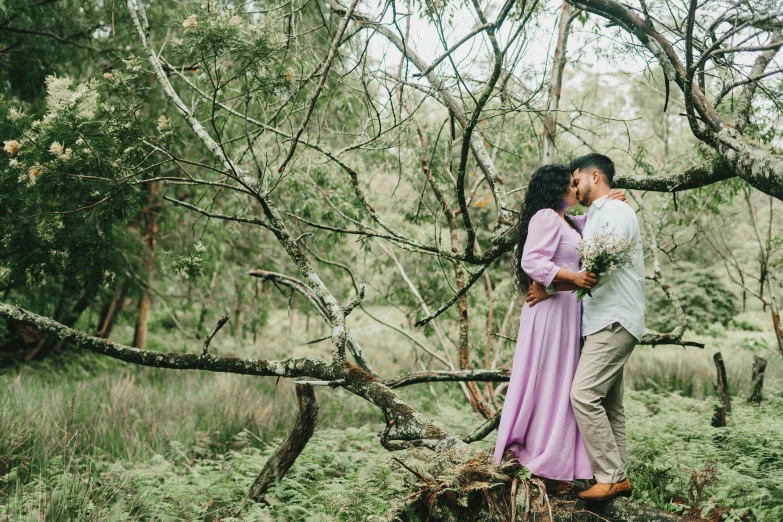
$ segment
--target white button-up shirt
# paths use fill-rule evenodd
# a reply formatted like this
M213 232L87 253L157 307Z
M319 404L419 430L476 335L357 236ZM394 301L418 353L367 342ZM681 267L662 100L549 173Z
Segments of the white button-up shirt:
M586 241L590 241L591 236L606 227L621 236L633 241L637 247L633 258L633 266L626 266L602 276L603 281L599 287L591 291L593 297L587 296L583 299L582 335L586 336L597 332L617 321L639 341L644 329L645 295L645 283L644 260L640 228L635 212L627 203L609 199L605 196L598 199L590 206L582 235Z

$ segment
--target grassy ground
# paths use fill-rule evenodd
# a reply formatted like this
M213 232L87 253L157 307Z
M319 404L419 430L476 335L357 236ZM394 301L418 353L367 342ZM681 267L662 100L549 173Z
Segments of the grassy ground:
M230 520L268 455L293 422L296 415L292 382L280 380L132 367L87 353L4 372L0 377L0 521ZM638 498L673 511L687 505L730 507L725 516L775 522L783 519L783 396L783 368L769 333L715 328L711 337L700 338L708 349L637 348L626 370L630 471ZM384 513L405 490L406 473L378 445L376 433L382 426L382 416L369 404L341 390L318 390L319 427L300 459L270 495L275 504L243 511L243 520L369 520ZM269 358L314 353L328 355L328 344L304 345L323 332L300 316L291 319L282 313L273 313L263 338L253 345L219 337L212 348L218 352ZM401 390L402 396L453 434L466 434L481 421L467 408L457 386L445 383L433 387L415 386ZM410 344L357 313L353 325L377 369L388 375L414 369ZM735 405L727 429L709 427L714 403L712 354L719 349L725 358ZM754 354L768 358L766 401L759 407L748 405L744 399ZM155 332L156 348L181 349L184 341L178 333ZM741 320L764 325L764 316L750 313ZM115 340L127 342L128 328L118 330ZM388 320L401 320L388 310L379 310ZM491 435L481 446L490 449L494 441ZM506 361L514 347L507 346Z

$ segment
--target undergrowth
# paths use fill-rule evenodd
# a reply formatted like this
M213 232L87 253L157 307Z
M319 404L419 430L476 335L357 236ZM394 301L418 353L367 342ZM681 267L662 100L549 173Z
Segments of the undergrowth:
M0 521L227 521L236 520L248 489L271 452L293 422L296 412L290 382L189 372L167 372L154 369L117 366L101 357L84 359L49 362L0 375ZM726 520L783 521L783 398L770 388L761 407L748 405L741 397L735 397L727 428L710 427L715 398L695 399L658 389L626 392L629 445L629 473L635 487L634 498L674 512L696 507L704 514L719 506ZM255 505L241 509L242 521L337 521L376 520L410 494L410 474L391 457L413 460L422 457L402 452L392 455L381 448L376 434L383 422L374 407L342 390L319 390L319 426L300 458L285 477L269 491L271 506ZM402 396L453 434L467 434L482 421L466 407L457 387L444 383L434 385L435 397L425 385L401 390ZM489 451L494 444L494 433L477 445Z

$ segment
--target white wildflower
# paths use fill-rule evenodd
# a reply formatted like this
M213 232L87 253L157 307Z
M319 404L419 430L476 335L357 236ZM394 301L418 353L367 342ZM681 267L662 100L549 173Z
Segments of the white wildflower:
M63 145L56 141L49 146L49 151L62 161L66 161L70 159L72 152L71 148L64 148Z
M42 267L38 267L31 266L26 269L26 281L28 286L44 286L46 283L46 274Z
M64 150L63 146L58 142L56 141L50 145L49 150L52 154L59 156L63 154Z
M78 103L79 109L77 114L80 118L87 119L94 118L97 109L99 93L95 89L96 86L93 80L89 82L81 84L78 86L72 96L72 103Z
M582 267L585 271L601 275L605 275L620 268L627 266L633 266L632 256L636 251L636 245L631 241L617 234L612 230L606 230L606 225L601 231L593 235L589 241L582 239L577 250L580 255ZM577 300L581 300L585 295L592 295L590 291L580 288L576 290ZM603 277L593 289L597 289L603 280Z
M20 162L16 159L12 159L10 160L9 161L9 165L11 168L15 168L18 167L19 163Z
M55 76L48 76L46 80L48 96L47 97L47 104L49 108L49 112L44 119L44 123L48 123L55 116L60 112L78 103L78 109L77 114L80 118L88 119L93 117L97 109L98 93L94 88L98 85L94 79L86 83L79 84L74 92L70 90L74 80L67 78L58 78Z
M11 108L9 111L8 118L13 121L21 118L26 116L25 112L19 111L15 108Z
M171 121L164 115L162 115L158 118L157 123L157 127L159 131L162 131L171 127Z
M242 19L241 17L237 15L232 15L228 21L228 25L234 27L239 27L242 23Z
M185 34L186 33L194 31L198 28L198 22L195 15L189 15L183 22L183 26Z
M76 140L75 145L80 146L84 145L85 143L83 139L81 137Z
M50 252L50 256L53 261L58 261L60 265L64 267L69 257L69 251L54 250Z
M281 47L285 44L287 39L284 34L277 32L273 32L269 37L269 42L271 46L276 47ZM260 27L259 29L264 29Z
M72 101L72 93L70 90L73 80L69 78L59 78L53 75L46 76L47 94L47 104L51 112L55 114L69 107Z
M28 170L28 177L27 181L29 187L36 183L38 176L45 172L45 168L37 162Z
M4 150L10 155L16 154L19 150L21 146L19 142L15 140L8 140L4 142Z
M132 52L128 59L122 59L123 62L128 70L133 71L137 71L141 69L141 65L138 58Z
M4 267L0 267L0 283L6 284L10 282L10 279L11 269L3 266Z
M103 74L103 77L108 80L110 80L113 78L113 74L111 72L107 72Z

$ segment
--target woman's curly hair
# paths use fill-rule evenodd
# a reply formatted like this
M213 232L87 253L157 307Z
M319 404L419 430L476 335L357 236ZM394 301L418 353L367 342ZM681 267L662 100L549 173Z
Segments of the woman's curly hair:
M530 220L538 211L548 208L556 211L562 209L564 202L564 196L567 192L571 183L571 172L568 166L563 164L552 164L542 166L536 170L532 176L526 191L525 198L520 214L518 225L518 238L514 257L515 263L513 272L517 288L524 293L533 280L524 271L521 265L524 246L527 238ZM570 217L566 216L566 221L576 230L576 225Z

